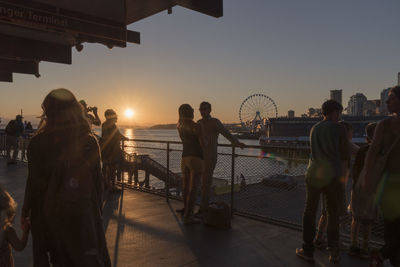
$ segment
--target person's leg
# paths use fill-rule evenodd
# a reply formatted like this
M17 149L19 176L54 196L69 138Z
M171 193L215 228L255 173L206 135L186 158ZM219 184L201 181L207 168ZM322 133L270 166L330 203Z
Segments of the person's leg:
M305 209L303 217L303 248L309 252L313 252L314 248L313 242L315 237L316 219L316 215L321 194L321 190L317 188L313 187L306 182L306 196Z
M327 202L328 224L327 228L328 242L328 246L331 252L330 261L336 262L339 261L339 214L341 209L342 201L342 197L341 192L342 188L340 183L338 180L334 180L325 190Z
M205 159L204 162L204 167L203 172L201 178L202 187L201 188L201 205L200 210L204 212L207 210L209 203L210 193L212 182L212 178L214 170L216 165L217 160L216 158L214 159Z
M13 144L13 138L10 136L6 136L6 148L7 162L11 162L11 149L13 145L12 142Z
M351 243L348 254L352 256L356 256L359 255L360 251L359 246L359 237L360 227L360 223L353 215L352 219L351 230Z
M317 247L322 247L324 244L326 240L325 241L325 236L327 229L327 222L326 197L323 195L322 194L320 199L321 201L321 214L318 225L318 228L314 244Z
M186 209L188 196L188 192L190 172L188 168L186 166L186 162L185 158L182 158L181 163L182 182L182 194L184 206L184 210Z
M13 148L13 154L12 161L15 162L17 161L17 157L19 152L19 139L18 137L14 137Z
M362 245L360 248L360 257L367 259L369 258L369 254L370 252L369 247L369 243L372 226L372 223L370 222L362 222L360 225L360 229L362 234L363 240Z

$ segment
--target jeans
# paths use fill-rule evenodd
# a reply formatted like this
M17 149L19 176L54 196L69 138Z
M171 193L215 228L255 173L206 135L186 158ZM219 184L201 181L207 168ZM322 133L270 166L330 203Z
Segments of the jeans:
M306 198L305 209L303 217L303 245L304 249L313 252L314 248L313 242L315 237L316 227L316 214L318 210L321 192L325 195L327 204L328 225L327 226L328 246L331 248L338 248L339 242L339 223L340 207L342 199L341 188L341 184L338 178L332 180L330 184L324 187L319 188L317 187L313 187L310 183L306 182Z
M19 150L19 137L6 135L6 142L7 160L9 162L13 161L15 162L17 158ZM13 154L11 158L11 150L13 150Z
M217 158L205 158L204 161L204 170L202 174L201 181L202 184L201 189L201 204L200 208L202 211L206 211L208 207L209 203L210 196L211 190L213 173L217 162Z

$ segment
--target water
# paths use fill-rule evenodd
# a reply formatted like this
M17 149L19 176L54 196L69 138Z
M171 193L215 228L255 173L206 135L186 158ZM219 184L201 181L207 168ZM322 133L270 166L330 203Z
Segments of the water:
M285 173L296 176L304 174L306 164L303 162L299 164L288 160L271 155L271 158L259 157L263 155L261 150L257 148L249 148L241 149L237 148L236 153L240 155L235 158L235 183L239 183L240 175L243 175L248 183L255 183L259 182L264 178L277 174ZM164 143L135 142L129 141L124 144L127 146L125 151L130 154L146 154L166 167L167 162L167 145ZM164 130L120 128L120 132L125 136L131 139L138 139L160 141L180 141L177 130ZM219 154L217 165L214 172L214 178L231 183L232 160L231 151L233 150L229 147L218 147ZM170 159L170 170L176 173L181 173L180 166L182 145L171 144L169 149L173 150L169 153ZM151 186L155 188L164 188L164 183L151 176L150 181ZM247 145L259 145L258 140L240 140ZM219 138L219 144L231 144L228 140L220 135ZM139 172L139 180L144 179L144 172ZM100 135L100 129L96 128L95 132Z

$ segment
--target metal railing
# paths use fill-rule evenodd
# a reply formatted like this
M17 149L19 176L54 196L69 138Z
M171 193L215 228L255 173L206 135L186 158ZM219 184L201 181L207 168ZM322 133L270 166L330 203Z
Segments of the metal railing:
M266 147L251 145L242 150L227 144L219 144L218 149L218 161L214 172L211 201L224 201L231 206L232 214L240 215L255 219L273 223L296 229L301 229L306 192L304 175L306 171L308 160L303 156L309 153L298 148ZM175 178L170 181L171 175L180 177L180 165L182 149L181 142L158 140L130 139L122 144L125 153L129 159L143 155L157 162L165 168L166 177L156 178L146 166L139 170L138 179L151 179L146 188L144 182L134 183L129 183L126 169L123 181L124 186L162 195L167 201L171 198L181 199L181 189ZM383 224L381 218L374 223L372 235L372 242L381 243L383 239ZM348 237L350 232L351 215L341 216L341 235ZM349 203L351 185L347 185L347 200ZM201 196L198 194L198 204Z

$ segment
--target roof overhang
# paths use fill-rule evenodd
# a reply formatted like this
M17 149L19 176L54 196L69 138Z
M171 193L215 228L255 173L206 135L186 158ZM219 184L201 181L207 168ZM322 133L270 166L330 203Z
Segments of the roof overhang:
M127 25L165 10L171 11L174 6L180 6L216 17L222 17L222 0L56 0L0 0L0 81L12 81L12 73L20 73L33 74L39 77L38 64L42 61L71 64L72 47L76 47L77 51L81 51L85 42L104 44L108 47L126 47L127 43L140 44L140 33L126 29Z

